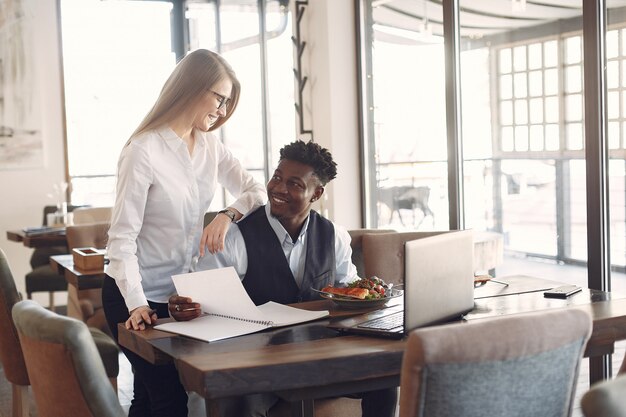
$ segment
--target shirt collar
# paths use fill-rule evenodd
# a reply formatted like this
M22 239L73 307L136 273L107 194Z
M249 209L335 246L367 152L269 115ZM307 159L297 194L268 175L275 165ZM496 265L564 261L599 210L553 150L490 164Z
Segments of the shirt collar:
M265 204L265 212L269 222L271 226L281 243L287 241L291 243L298 243L296 242L292 242L291 237L281 223L271 214L270 203ZM298 241L304 242L304 241L308 227L310 215L309 217L308 215L301 230L297 240Z
M166 126L155 130L163 138L165 142L172 151L177 151L180 147L185 145L182 139L181 139L170 127ZM205 144L203 132L202 132L194 128L194 134L196 138L194 148L203 148Z

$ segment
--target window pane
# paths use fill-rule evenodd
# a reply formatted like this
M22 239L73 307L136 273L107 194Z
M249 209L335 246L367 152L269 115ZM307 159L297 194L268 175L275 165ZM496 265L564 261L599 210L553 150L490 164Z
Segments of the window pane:
M582 87L581 68L578 64L574 66L570 66L565 68L565 92L569 93L582 92Z
M513 110L512 101L503 101L500 105L500 123L503 125L511 125L513 122Z
M542 67L542 43L535 43L528 46L529 64L529 69L538 69Z
M546 136L546 150L555 151L560 149L559 126L556 124L549 124L545 126Z
M518 73L514 75L514 93L516 98L522 98L527 96L527 75L524 71L524 73Z
M511 50L510 48L507 48L500 50L498 56L499 54L500 73L510 73L512 70L512 57Z
M606 55L607 59L616 58L619 54L619 43L618 38L619 34L618 30L611 30L606 32Z
M516 100L515 103L515 123L518 124L527 124L528 122L528 118L527 101L525 100Z
M540 98L536 99L530 99L530 123L543 123L543 99Z
M508 99L512 98L512 78L510 74L508 74L500 77L500 98L503 99Z
M581 123L570 123L566 125L567 148L570 150L583 150L583 129Z
M615 88L619 87L619 61L615 60L607 62L607 88Z
M542 95L543 91L543 86L542 71L533 71L529 73L529 90L530 96L536 97Z
M577 121L582 120L582 105L583 107L582 99L582 95L577 94L566 96L565 110L565 121Z
M443 39L438 27L433 28L433 35L423 30L425 22L421 19L406 19L401 26L387 25L386 9L379 7L370 7L367 12L371 13L373 24L365 29L374 37L368 49L371 53L371 69L366 69L365 78L370 87L372 111L365 115L374 142L368 162L368 189L372 197L367 203L367 211L371 227L390 228L397 230L445 230L449 228L448 217L447 176L447 141L445 103L445 63ZM489 78L484 75L475 79L477 89L488 91ZM442 22L442 12L431 11L429 7L429 19L433 22ZM483 134L491 128L487 120L481 123L476 134ZM511 66L511 58L502 53L500 66ZM509 87L503 85L502 92L511 95L512 84L509 80ZM477 65L484 65L484 57L476 56ZM419 208L423 202L434 214ZM489 100L478 95L474 97L480 102Z
M544 76L544 90L546 95L556 95L558 92L558 73L556 69L550 69L545 71Z
M544 43L544 67L548 68L549 67L556 67L558 62L558 47L556 41L549 41Z
M515 126L515 151L526 151L529 149L528 142L528 126Z
M619 117L620 111L619 105L620 99L620 93L617 91L609 91L607 95L607 111L609 119L614 119Z
M575 36L565 39L565 51L564 62L567 64L573 64L578 63L582 61L582 55L581 36Z
M619 149L620 139L620 122L609 122L608 127L609 149Z
M544 148L543 125L532 125L530 128L530 150L535 151L542 151Z
M555 97L547 97L545 100L545 116L546 122L550 123L554 123L558 122L559 118L559 110L558 99Z
M96 178L92 181L72 180L72 203L112 205L114 197L111 178L115 175L118 157L123 146L152 105L165 80L175 64L175 58L171 51L170 28L170 5L166 3L126 1L104 2L77 0L61 0L61 16L67 137L68 166L70 177Z
M518 46L513 49L513 53L514 71L523 71L527 69L526 60L526 46Z

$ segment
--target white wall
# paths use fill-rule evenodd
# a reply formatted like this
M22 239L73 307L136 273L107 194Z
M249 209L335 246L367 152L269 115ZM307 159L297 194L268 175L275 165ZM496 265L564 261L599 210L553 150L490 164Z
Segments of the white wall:
M42 118L41 122L44 151L44 165L36 169L4 170L0 166L0 190L2 197L0 208L0 247L7 255L19 291L24 291L24 275L30 270L29 259L32 251L21 244L6 240L6 231L41 224L44 205L53 204L53 200L46 196L53 191L53 184L64 181L65 157L63 131L59 42L57 26L57 9L55 0L25 0L25 13L32 13L37 30L33 35L33 52L36 65L35 69L37 89L35 99L42 108ZM47 295L35 298L46 305Z
M357 67L354 1L348 0L315 0L309 2L303 17L303 27L302 36L307 43L305 51L306 59L303 59L304 73L310 79L304 95L305 109L309 109L314 139L319 144L329 149L338 165L338 174L336 179L330 183L326 190L327 200L323 202L328 218L349 229L361 227L359 135L358 130Z
M327 188L328 199L323 203L330 219L348 228L359 228L361 223L359 168L355 37L353 2L348 0L315 0L310 2L303 20L303 37L307 44L305 72L309 77L308 115L317 142L330 149L338 165L338 176ZM38 93L43 115L42 125L45 159L43 167L36 169L12 170L0 170L0 188L3 202L0 206L0 246L6 253L19 290L24 291L24 276L30 269L29 260L32 250L6 239L6 231L41 224L43 206L54 202L48 196L54 184L64 180L65 160L63 124L60 49L56 0L24 0L35 21L34 47ZM41 302L46 304L47 297L36 297Z

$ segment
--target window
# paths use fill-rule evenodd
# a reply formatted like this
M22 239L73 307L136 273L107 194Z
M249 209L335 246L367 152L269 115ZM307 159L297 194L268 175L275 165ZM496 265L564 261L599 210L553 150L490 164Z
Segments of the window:
M190 49L204 48L220 52L231 64L242 84L242 94L237 111L229 122L216 133L260 182L265 183L268 170L276 163L279 147L295 139L294 83L284 83L285 79L293 79L293 46L291 40L291 20L286 1L251 2L244 0L228 0L187 3L183 25L171 25L178 1L137 1L61 0L61 9L69 174L72 186L72 204L113 205L116 165L122 146L152 105L157 95L176 63L176 55L172 50L172 44L188 35ZM211 210L223 207L232 197L223 192L216 195Z

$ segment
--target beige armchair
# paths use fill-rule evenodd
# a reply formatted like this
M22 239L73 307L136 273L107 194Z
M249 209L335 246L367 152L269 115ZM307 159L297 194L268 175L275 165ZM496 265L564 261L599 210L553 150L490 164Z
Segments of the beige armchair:
M356 267L357 271L359 277L365 277L365 271L363 255L363 235L368 234L391 233L396 231L388 229L353 229L348 231L351 238L352 262Z
M101 295L103 291L99 288L82 290L78 290L75 286L69 285L67 290L68 292L68 305L67 312L68 316L79 319L92 327L97 328L110 335L110 330L107 324L103 309ZM69 249L84 247L94 247L98 249L105 249L108 238L108 231L110 224L107 222L93 223L70 226L66 227L66 235Z
M364 271L367 277L377 276L389 283L393 283L397 285L403 284L405 272L404 247L405 242L440 234L446 232L392 232L394 233L366 234L362 237L362 245L364 265Z
M12 403L12 417L29 417L29 408L28 388L30 381L22 349L18 337L17 331L12 320L11 311L14 305L20 301L21 297L18 292L6 256L0 248L0 335L0 360L7 380L11 383L13 396ZM119 373L119 350L114 340L98 329L90 328L90 334L97 347L97 353L104 363L107 375L110 379L112 385L116 386L116 380Z
M120 404L113 386L109 382L103 363L99 358L98 351L90 332L85 324L75 319L59 315L44 308L34 301L27 300L16 303L12 310L13 319L17 329L38 411L39 417L122 417L127 416Z

